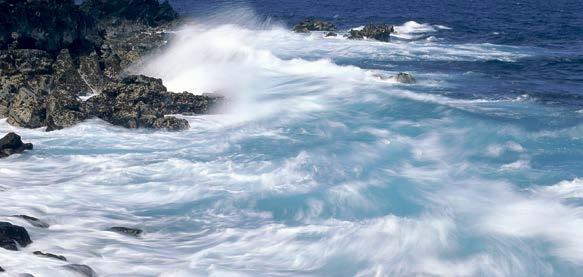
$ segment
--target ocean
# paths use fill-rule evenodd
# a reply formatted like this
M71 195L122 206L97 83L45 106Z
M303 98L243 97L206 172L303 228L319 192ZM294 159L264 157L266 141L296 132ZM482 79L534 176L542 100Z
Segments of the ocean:
M14 131L35 145L35 150L0 160L0 222L16 213L40 217L51 224L51 229L27 228L35 244L3 258L1 266L17 268L38 276L67 276L55 260L32 257L29 252L40 250L66 256L70 261L90 266L102 276L583 276L583 15L583 1L428 0L368 1L297 0L202 1L174 0L170 4L191 21L177 29L167 47L131 71L161 78L170 91L220 92L230 99L220 114L181 117L188 120L192 128L179 132L127 130L94 118L69 129L50 132L17 128L0 119L0 133ZM394 23L397 31L390 42L346 40L341 34L369 23ZM326 38L323 33L294 34L290 27L309 16L335 23L340 29L338 37ZM105 231L110 226L136 227L145 230L141 238L131 238ZM390 76L407 71L417 79L417 84L400 84L377 76Z

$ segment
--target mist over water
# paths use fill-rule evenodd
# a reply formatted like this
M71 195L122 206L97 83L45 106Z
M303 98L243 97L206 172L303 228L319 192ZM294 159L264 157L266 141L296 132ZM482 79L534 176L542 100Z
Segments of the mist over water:
M16 131L36 146L34 151L2 160L0 170L0 221L13 214L27 214L48 220L51 229L28 228L35 244L16 253L1 250L3 268L14 268L40 276L67 276L56 261L25 254L39 249L64 255L72 262L90 265L101 276L299 276L574 276L583 271L583 161L583 111L575 105L549 105L529 93L485 94L479 92L495 79L470 69L458 75L441 68L446 64L464 67L501 63L509 65L549 54L538 47L474 42L456 43L442 38L452 27L428 22L402 21L392 43L325 38L323 33L295 34L278 20L264 20L247 7L220 11L182 26L166 49L131 71L161 78L170 91L219 92L231 99L222 114L186 117L192 128L181 133L122 129L95 119L68 129L48 133L15 128L0 119L0 132ZM133 226L146 230L142 239L135 239L104 231L109 226ZM419 82L410 86L380 79L376 76L391 76L402 71L411 72Z

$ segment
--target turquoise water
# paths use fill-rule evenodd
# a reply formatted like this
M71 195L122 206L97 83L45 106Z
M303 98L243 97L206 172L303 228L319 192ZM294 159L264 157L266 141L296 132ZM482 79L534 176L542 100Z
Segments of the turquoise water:
M71 128L49 133L12 127L0 119L0 132L16 131L35 145L35 150L0 161L1 220L12 214L28 214L47 220L52 226L47 230L29 227L34 244L16 253L0 250L3 267L42 276L65 275L58 261L33 257L29 252L39 250L64 255L72 262L90 265L102 276L427 276L574 276L581 273L583 262L583 200L583 107L551 104L527 93L484 95L490 84L500 90L491 74L464 68L503 63L505 67L550 54L540 47L440 40L454 27L430 22L403 22L397 29L401 38L389 43L324 38L322 33L294 34L279 20L266 21L248 9L225 11L182 27L165 52L148 58L146 64L131 70L162 78L170 90L195 92L220 91L231 99L221 114L186 117L192 127L184 133L121 129L95 119ZM120 225L144 229L143 239L134 239L104 231L107 227ZM417 84L409 85L378 79L377 74L389 76L408 70L418 79Z

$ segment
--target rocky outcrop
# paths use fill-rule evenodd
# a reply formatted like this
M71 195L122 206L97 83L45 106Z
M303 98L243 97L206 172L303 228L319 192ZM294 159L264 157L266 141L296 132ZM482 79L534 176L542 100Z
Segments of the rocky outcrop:
M34 251L33 253L34 255L42 257L55 259L63 261L67 261L66 257L65 257L61 255L57 255L50 253L46 253L39 251Z
M81 122L87 118L87 114L83 109L82 103L80 99L63 90L58 90L51 93L46 100L46 124L47 128L46 131L53 131L73 126Z
M390 25L385 24L377 25L370 24L365 26L362 30L350 30L348 37L350 39L366 39L364 38L379 40L377 41L390 42L390 34L395 32L394 27Z
M329 32L338 30L334 24L324 21L312 18L303 21L295 25L293 28L294 31L300 33L306 33L312 31L327 31Z
M32 150L34 146L30 143L23 143L20 136L14 133L9 133L0 140L0 158L6 157L15 154L24 152L26 150Z
M112 227L107 230L121 234L130 236L135 237L139 237L143 232L142 230L134 228L122 227Z
M48 223L44 222L37 218L31 216L25 215L15 215L13 216L19 218L23 219L32 225L39 228L49 228L50 226Z
M152 26L156 26L175 20L179 16L173 9L167 1L160 3L156 0L87 0L82 3L81 8L85 13L96 20L108 19L112 18L117 19L122 19L134 21L146 24Z
M0 49L38 49L53 52L58 52L64 48L68 48L80 52L100 44L101 38L90 17L86 16L72 0L1 0L0 5L0 38Z
M116 83L108 85L101 94L92 97L86 101L86 109L90 115L98 117L113 124L129 128L150 128L176 130L187 129L189 125L186 120L164 115L173 114L195 114L206 113L215 104L220 101L220 98L207 96L199 96L188 93L175 94L166 90L161 80L141 75L137 76L129 76Z
M0 222L0 247L9 250L18 251L18 246L25 247L32 243L32 242L26 229L20 226L13 225L7 222Z
M70 265L65 265L62 267L70 271L80 274L81 276L90 277L96 277L98 276L96 272L90 267L86 265L78 264L68 264Z
M78 67L86 66L82 62L80 66L76 64L68 49L62 49L56 58L56 59L52 66L52 73L54 85L54 89L66 91L74 95L78 95L83 96L92 93L93 91L88 82L84 78L80 73L88 74L88 72L81 70L83 69ZM85 57L81 57L81 60L85 60Z

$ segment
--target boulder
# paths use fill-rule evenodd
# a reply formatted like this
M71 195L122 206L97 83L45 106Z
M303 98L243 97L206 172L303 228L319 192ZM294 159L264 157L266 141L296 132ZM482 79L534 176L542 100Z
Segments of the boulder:
M143 232L142 230L134 228L122 227L112 227L107 230L121 234L135 237L139 237Z
M91 19L81 12L72 0L1 0L0 5L0 44L0 49L39 49L57 53L64 48L69 48L78 51L83 51L100 44L100 36Z
M306 33L312 31L329 31L329 32L338 30L334 24L324 21L312 18L309 18L297 24L293 27L293 31L300 33Z
M1 266L0 268L0 272L5 272L5 271Z
M177 94L167 91L161 80L140 75L136 76L131 75L126 77L120 81L106 86L101 94L92 97L85 102L86 109L90 115L98 117L115 125L131 128L148 128L178 130L189 128L187 120L164 115L183 113L196 114L205 113L219 101L214 98L207 96L198 96L187 93Z
M58 130L75 125L81 122L87 118L87 114L83 109L83 105L79 98L63 90L58 90L50 93L46 100L46 123L47 127L46 131Z
M14 97L10 105L10 109L8 113L8 118L7 122L12 125L28 128L38 128L46 125L46 110L45 97L44 93L36 93L28 88L22 87Z
M7 222L0 222L0 247L9 250L18 251L18 246L25 247L32 243L32 242L26 229L20 226L13 225Z
M337 37L337 33L333 32L329 32L324 36L327 37Z
M34 255L42 257L55 259L63 261L67 261L66 257L65 257L61 255L57 255L50 253L46 253L39 251L34 251L33 253Z
M416 79L414 78L412 74L408 73L400 72L402 73L399 73L394 77L397 82L408 84L412 84L416 83Z
M32 150L34 146L30 143L23 143L20 136L14 133L9 133L0 140L0 158L6 157L13 154L20 153L26 150Z
M365 26L362 30L350 30L348 37L350 39L366 39L364 38L379 40L377 41L390 42L390 34L395 32L394 27L390 25L385 24L377 25L370 24Z
M48 223L44 222L37 218L31 216L25 215L14 215L14 217L20 218L25 220L32 225L39 228L49 228L50 226Z
M98 276L96 272L90 267L86 265L78 264L69 264L62 267L73 272L80 274L81 276L90 277L96 277Z

